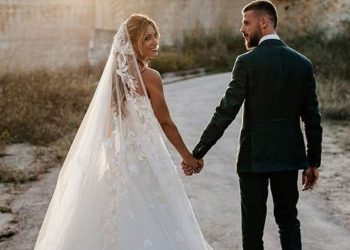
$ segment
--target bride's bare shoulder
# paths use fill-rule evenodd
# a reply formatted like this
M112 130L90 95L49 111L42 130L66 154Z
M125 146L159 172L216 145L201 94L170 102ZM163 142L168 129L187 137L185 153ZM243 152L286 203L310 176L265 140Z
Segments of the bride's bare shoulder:
M147 69L143 70L141 74L145 85L152 84L162 84L162 82L160 74L158 71L151 68L145 68Z

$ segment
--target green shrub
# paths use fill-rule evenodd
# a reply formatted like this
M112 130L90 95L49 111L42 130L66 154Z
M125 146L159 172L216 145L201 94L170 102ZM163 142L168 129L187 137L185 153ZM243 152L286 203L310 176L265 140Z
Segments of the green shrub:
M156 59L151 62L152 67L156 68L160 73L169 72L179 71L189 69L196 67L194 64L193 58L189 54L183 53L176 53L175 51L169 50L161 53L161 55Z
M170 46L161 48L160 56L152 62L152 66L157 69L161 73L181 70L192 69L200 67L206 68L207 71L222 72L231 70L236 56L245 51L243 39L241 37L237 36L228 28L221 28L211 32L205 32L200 28L196 28L198 29L190 30L184 33L184 37L182 42L172 47Z
M319 31L315 31L314 33L289 39L286 40L289 46L297 50L302 53L310 59L314 66L316 75L321 75L327 78L334 78L334 77L346 79L350 79L350 71L348 70L350 61L350 53L347 53L349 47L348 42L349 44L350 34L340 34L330 39L326 38L325 34Z

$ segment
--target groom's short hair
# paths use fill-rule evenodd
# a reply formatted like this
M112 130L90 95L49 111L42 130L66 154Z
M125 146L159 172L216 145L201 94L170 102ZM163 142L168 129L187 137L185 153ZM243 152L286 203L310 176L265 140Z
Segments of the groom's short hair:
M271 2L267 0L256 0L248 4L243 8L242 13L247 12L245 11L253 10L268 15L273 23L275 29L276 29L278 21L278 17L277 12L275 5Z

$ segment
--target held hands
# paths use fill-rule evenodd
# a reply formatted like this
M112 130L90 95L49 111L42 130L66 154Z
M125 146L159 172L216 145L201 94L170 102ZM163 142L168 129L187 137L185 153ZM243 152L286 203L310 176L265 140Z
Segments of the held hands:
M312 190L316 184L318 179L319 179L319 171L317 167L310 167L306 169L305 169L302 174L302 191L308 190L310 189Z
M199 160L190 155L190 156L185 159L181 162L182 168L184 172L185 175L190 176L193 174L199 173L202 169L204 165L204 163L203 159Z

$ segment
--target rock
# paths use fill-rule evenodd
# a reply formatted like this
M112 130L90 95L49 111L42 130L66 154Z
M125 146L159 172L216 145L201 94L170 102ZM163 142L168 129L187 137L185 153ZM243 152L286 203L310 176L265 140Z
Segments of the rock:
M13 236L17 233L17 230L13 228L7 227L9 228L7 228L4 230L0 232L0 242L12 237Z
M7 206L1 206L0 204L0 213L11 213L12 209L11 211L11 207Z
M22 143L16 144L9 145L5 148L4 152L3 157L0 157L0 182L6 182L23 183L29 181L33 181L37 180L42 173L46 172L47 169L55 165L55 155L52 149L45 147L39 147L26 143Z
M5 148L4 153L4 157L0 157L0 165L1 167L6 166L13 168L17 170L23 170L28 169L28 165L34 164L36 155L35 151L36 147L30 144L26 143L21 143L19 144L15 144L9 145Z
M0 213L0 241L3 241L13 236L17 232L16 227L16 223L12 223L10 222L14 220L14 215L9 213Z

